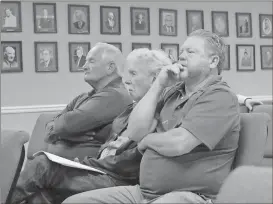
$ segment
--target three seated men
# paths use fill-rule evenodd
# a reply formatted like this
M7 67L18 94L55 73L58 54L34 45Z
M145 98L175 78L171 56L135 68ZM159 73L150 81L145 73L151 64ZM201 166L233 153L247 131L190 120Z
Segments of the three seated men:
M103 170L106 175L85 170L66 167L50 161L46 156L37 156L26 166L19 179L12 197L12 203L19 203L23 201L30 203L60 203L65 199L64 203L125 203L158 202L163 203L172 198L171 202L205 202L215 198L223 181L231 170L231 165L238 145L239 129L239 105L236 96L217 74L220 69L224 59L224 44L219 36L207 31L199 30L192 33L183 45L178 63L173 65L171 61L163 51L143 49L134 50L128 55L125 66L117 66L115 59L122 59L122 55L118 49L108 44L97 44L89 53L87 62L93 65L86 73L93 71L93 66L97 61L93 59L98 55L97 51L103 48L103 53L116 53L115 57L106 62L106 74L116 73L121 74L128 91L135 102L127 107L114 121L108 141L101 148L97 157L91 156L85 158L81 163Z

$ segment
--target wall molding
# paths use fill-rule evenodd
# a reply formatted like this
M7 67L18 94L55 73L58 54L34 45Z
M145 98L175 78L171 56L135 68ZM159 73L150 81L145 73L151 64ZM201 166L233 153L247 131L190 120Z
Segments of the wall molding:
M66 106L66 104L55 104L53 105L42 105L24 106L13 106L1 107L1 113L2 115L11 114L30 113L34 113L49 112L54 112L63 110Z
M55 112L63 110L66 106L66 104L54 104L52 105L42 105L24 106L11 106L1 107L1 114L4 115L11 114L30 113L34 113L51 112ZM272 95L267 95L263 96L248 96L254 99L257 99L263 102L272 102Z

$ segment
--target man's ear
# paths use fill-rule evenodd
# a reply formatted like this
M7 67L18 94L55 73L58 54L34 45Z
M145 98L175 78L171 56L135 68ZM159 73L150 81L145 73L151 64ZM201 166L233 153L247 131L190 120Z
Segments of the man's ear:
M116 69L117 68L115 63L112 61L111 61L108 66L107 71L108 74L112 74Z
M210 62L209 66L212 70L213 69L217 68L217 66L220 60L219 56L215 55L211 56L210 59L209 64Z

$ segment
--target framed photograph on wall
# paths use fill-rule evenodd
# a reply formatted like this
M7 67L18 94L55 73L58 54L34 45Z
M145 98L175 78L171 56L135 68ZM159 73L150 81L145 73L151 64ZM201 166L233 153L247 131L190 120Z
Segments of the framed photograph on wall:
M159 9L159 35L166 36L177 36L177 10L167 9Z
M118 35L122 34L121 33L120 15L120 7L106 6L100 6L100 30L101 34Z
M86 61L86 57L91 47L91 46L90 42L69 42L69 56L70 72L81 72L83 71L83 67Z
M22 48L22 42L20 41L2 41L1 44L1 49L3 62L2 63L1 73L6 73L23 72L23 67Z
M38 72L58 72L58 57L57 42L34 42L35 58L35 71Z
M222 11L212 11L212 32L222 37L228 37L229 35L228 15L228 12Z
M201 10L186 10L186 19L187 31L187 35L188 35L192 32L199 29L204 29L204 22L203 11Z
M254 45L242 44L237 44L236 46L237 64L237 71L255 71L255 47Z
M1 2L1 6L0 8L2 20L1 27L1 32L20 32L22 31L21 8L21 2L17 1L3 1Z
M251 13L240 13L236 12L236 27L237 37L240 38L251 38L252 36L252 22Z
M122 53L122 43L118 42L105 42L112 45L118 48L118 50L119 48Z
M132 50L142 48L146 48L151 49L151 43L132 43Z
M34 32L37 33L57 33L57 29L56 10L56 4L54 3L33 3L33 8L34 28Z
M87 5L76 5L68 4L68 33L71 34L90 34L90 15L89 6Z
M134 35L150 35L150 19L149 8L132 7L130 8L131 20L131 34Z
M272 26L273 28L272 19L273 15L265 14L259 14L259 18L260 32L260 37L263 38L271 38L273 37L272 32Z
M168 54L169 58L174 62L178 60L179 54L179 44L173 44L165 43L161 43L161 49Z
M230 45L226 45L225 54L225 60L222 67L222 70L230 70Z
M273 46L271 45L261 45L260 47L261 63L261 69L273 69L272 58L273 50Z

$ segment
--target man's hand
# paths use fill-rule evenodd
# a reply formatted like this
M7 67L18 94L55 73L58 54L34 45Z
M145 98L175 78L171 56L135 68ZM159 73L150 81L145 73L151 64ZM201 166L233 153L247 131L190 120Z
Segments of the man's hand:
M55 136L57 135L52 135L52 132L54 128L54 121L49 121L51 122L47 123L45 128L46 130L46 135L45 142L49 143L53 143L57 141L59 139Z
M251 112L253 108L253 106L257 105L261 105L264 104L260 101L256 99L248 98L245 100L245 105Z
M75 162L80 163L79 158L76 157L74 160Z
M157 77L156 81L158 81L159 85L164 88L167 87L171 86L175 84L183 79L187 77L188 73L186 67L184 67L180 64L176 63L171 65L165 66L162 68Z

